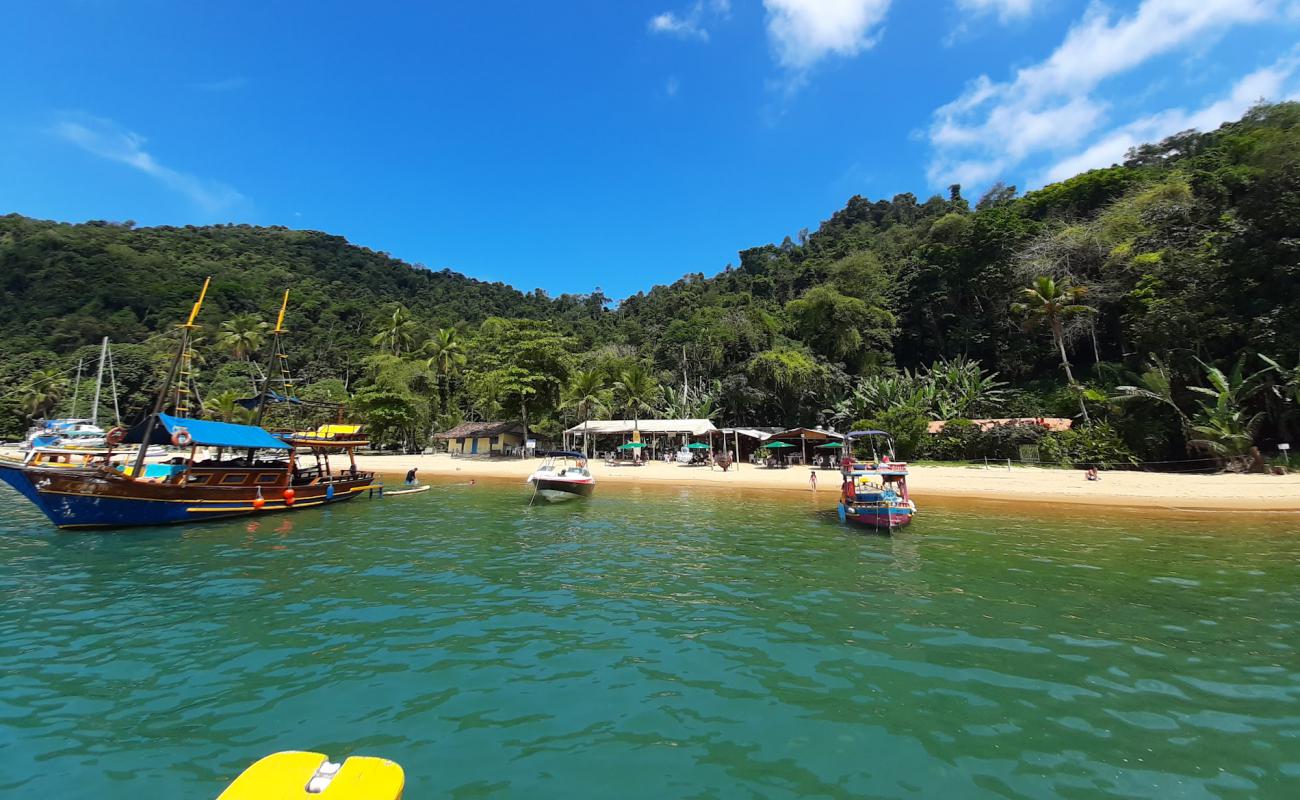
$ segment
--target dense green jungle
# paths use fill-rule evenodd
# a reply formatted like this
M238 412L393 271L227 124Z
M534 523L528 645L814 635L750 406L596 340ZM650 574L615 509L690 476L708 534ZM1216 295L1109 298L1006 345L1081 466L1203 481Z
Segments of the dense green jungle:
M368 424L375 443L411 449L427 447L432 433L468 420L522 419L544 440L590 417L707 417L725 425L871 425L893 431L905 456L950 459L1017 457L1023 444L1037 445L1045 461L1117 465L1201 459L1232 467L1295 437L1300 415L1300 103L1265 104L1211 133L1189 131L1131 150L1125 161L1023 194L1000 182L972 201L957 186L922 201L909 193L875 201L857 195L814 230L746 250L714 276L696 273L617 301L601 293L552 296L406 263L322 232L242 225L137 228L132 221L49 222L12 214L0 218L0 437L18 439L35 418L88 413L102 338L112 339L112 385L101 397L99 418L132 420L144 413L166 375L181 323L208 275L213 279L194 339L189 413L236 421L247 414L235 401L253 394L263 379L287 380L297 397L345 406L347 414ZM287 373L267 362L272 327L284 290L291 291L286 326ZM964 419L1069 417L1075 426L1062 434L1023 424L983 429ZM272 414L274 424L309 424L329 409L285 406ZM950 420L942 435L925 433L934 419Z

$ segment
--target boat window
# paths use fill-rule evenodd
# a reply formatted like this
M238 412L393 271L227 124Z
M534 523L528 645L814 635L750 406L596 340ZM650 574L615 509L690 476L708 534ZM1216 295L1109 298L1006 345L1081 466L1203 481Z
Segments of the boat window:
M260 484L266 484L278 482L280 475L276 473L264 473L257 476L256 482Z
M206 474L200 475L195 475L193 474L188 477L188 483L193 484L207 484L211 476Z
M236 485L245 483L245 482L248 477L248 473L231 473L221 477L220 483L223 485Z

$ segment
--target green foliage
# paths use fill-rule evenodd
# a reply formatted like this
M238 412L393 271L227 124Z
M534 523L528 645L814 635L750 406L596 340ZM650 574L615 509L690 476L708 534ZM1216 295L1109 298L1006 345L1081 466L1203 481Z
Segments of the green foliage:
M890 408L902 406L916 410L933 419L958 419L996 413L1010 395L1004 382L998 380L996 374L989 374L977 363L960 356L952 361L941 360L915 371L886 372L860 379L846 398L829 411L828 418L836 424L843 424L852 419L870 417Z
M635 420L640 418L643 413L653 411L660 395L660 386L643 364L633 363L620 371L613 388L613 395L615 407Z
M1043 437L1039 443L1040 457L1044 463L1056 463L1081 468L1094 467L1101 468L1112 468L1136 463L1136 457L1113 428L1106 421L1062 431L1053 432Z
M235 225L141 228L102 222L68 225L8 215L0 224L0 434L20 435L33 411L60 413L71 404L64 380L105 334L112 338L123 416L129 423L143 413L164 376L174 335L205 276L214 276L196 335L199 391L203 397L252 393L272 316L286 287L291 291L284 341L296 386L338 381L351 392L350 411L370 417L392 444L421 447L429 430L460 419L526 416L544 432L582 415L564 401L574 366L604 375L611 413L713 415L721 422L756 425L835 424L902 408L939 418L1068 415L1104 420L1146 458L1181 458L1186 442L1226 456L1300 435L1300 395L1289 357L1300 351L1300 250L1300 103L1253 107L1242 119L1207 133L1185 132L1134 149L1122 165L1088 172L1017 198L1015 188L995 184L972 209L956 187L934 197L851 198L815 230L740 252L738 260L710 278L697 272L614 303L600 291L554 298L407 264L324 233ZM1244 356L1248 363L1270 364L1264 391L1222 393L1198 362L1230 364ZM639 364L654 389L618 399L615 385ZM1042 326L1051 336L1025 336L1020 323ZM377 349L403 366L369 361ZM989 441L975 447L1000 451L1007 443Z
M530 407L536 416L553 412L559 404L561 388L569 381L572 359L567 349L565 339L554 322L492 317L484 321L473 339L467 359L483 376L475 385L487 394L479 404L485 409L495 407L507 412L519 411L519 418L527 425Z
M270 330L270 325L259 319L256 315L243 313L221 323L214 343L216 347L238 360L246 361L254 357L261 349L265 343Z
M941 431L925 438L919 448L918 457L937 460L966 460L983 457L982 448L977 444L982 430L968 419L949 419L945 424Z
M859 430L867 429L885 431L893 437L897 456L900 460L908 460L917 456L925 439L928 435L928 418L922 413L913 408L903 406L884 410L871 418L855 422L852 429Z

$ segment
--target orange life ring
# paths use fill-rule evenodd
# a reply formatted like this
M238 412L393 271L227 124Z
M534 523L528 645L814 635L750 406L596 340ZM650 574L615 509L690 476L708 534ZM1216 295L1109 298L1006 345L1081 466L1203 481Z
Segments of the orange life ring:
M179 447L185 447L190 445L193 441L192 437L186 428L182 427L178 427L173 430L171 440L172 444Z
M109 430L105 437L106 443L110 446L116 447L124 442L127 432L125 428L118 426Z

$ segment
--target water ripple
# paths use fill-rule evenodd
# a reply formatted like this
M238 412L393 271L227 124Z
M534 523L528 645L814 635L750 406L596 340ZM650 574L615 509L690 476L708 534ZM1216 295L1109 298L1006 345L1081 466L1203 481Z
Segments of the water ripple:
M1300 679L1291 636L1300 607L1300 540L1267 528L1221 534L1206 523L1082 522L926 510L913 528L890 539L841 528L816 500L608 491L583 506L529 508L517 488L447 486L403 501L364 502L293 517L106 536L57 536L12 502L0 518L0 793L29 796L214 796L238 770L267 751L291 748L386 755L404 764L411 796L829 797L1286 796L1298 773Z

